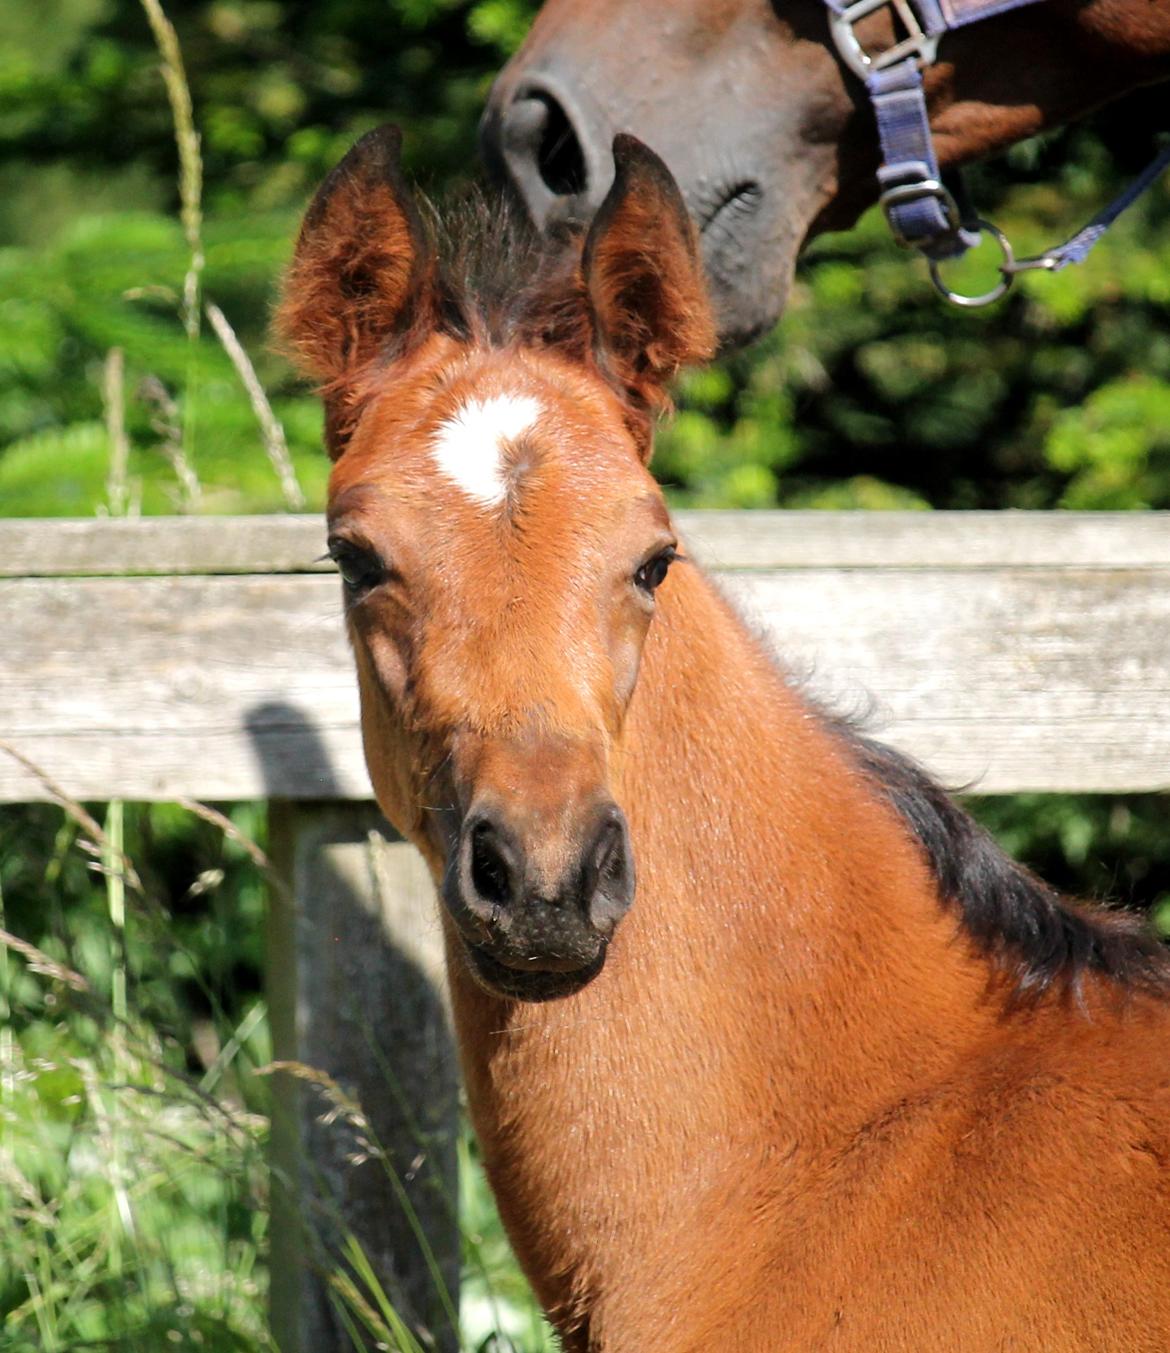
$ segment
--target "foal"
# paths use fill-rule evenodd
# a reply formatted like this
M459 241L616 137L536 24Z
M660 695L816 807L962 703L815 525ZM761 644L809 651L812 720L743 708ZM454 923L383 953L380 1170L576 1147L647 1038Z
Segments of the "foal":
M304 221L279 318L286 343L322 388L331 457L330 550L343 576L370 774L385 815L422 851L438 885L459 1045L475 1129L514 1248L568 1350L774 1353L778 1350L1116 1353L1170 1349L1170 1182L1167 965L1133 923L1068 904L1011 861L916 768L812 708L680 548L660 493L647 471L653 419L679 366L708 356L713 341L690 222L665 166L632 137L615 141L616 180L586 237L543 248L496 232L438 248L400 178L396 131L367 135L323 184Z

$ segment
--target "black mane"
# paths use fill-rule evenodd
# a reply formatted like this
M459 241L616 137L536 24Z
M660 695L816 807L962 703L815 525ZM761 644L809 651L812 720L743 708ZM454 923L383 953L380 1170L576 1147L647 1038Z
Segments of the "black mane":
M834 721L845 737L860 769L890 802L918 841L936 878L943 901L956 910L962 928L980 950L991 957L1012 984L1019 999L1038 998L1050 990L1075 991L1084 973L1096 973L1120 985L1170 994L1170 953L1139 915L1081 903L1062 896L1002 850L987 831L974 821L915 761Z

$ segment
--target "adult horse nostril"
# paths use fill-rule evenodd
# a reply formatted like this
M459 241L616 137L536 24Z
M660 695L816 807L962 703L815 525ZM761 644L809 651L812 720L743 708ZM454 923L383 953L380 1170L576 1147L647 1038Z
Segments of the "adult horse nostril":
M548 93L538 93L531 97L545 105L546 115L536 154L537 167L544 184L557 196L573 197L584 194L588 186L588 176L585 158L578 136L561 104Z
M548 101L542 96L524 94L516 98L508 105L500 123L500 144L511 162L518 157L537 161L540 144L543 139L549 114ZM488 154L484 157L490 161L494 145L491 134L494 121L485 117L484 129Z
M577 133L568 114L555 96L546 90L529 88L520 93L508 106L499 125L504 160L522 189L538 185L554 197L575 197L584 193L588 185L588 173L584 151ZM489 160L493 159L488 132Z

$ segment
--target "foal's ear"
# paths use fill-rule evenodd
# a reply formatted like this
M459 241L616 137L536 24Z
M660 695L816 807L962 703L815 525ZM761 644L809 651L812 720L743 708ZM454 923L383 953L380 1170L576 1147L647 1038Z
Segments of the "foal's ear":
M620 133L614 140L615 179L589 230L583 253L584 279L595 321L598 356L609 373L623 385L638 411L651 415L670 405L666 386L683 365L711 357L715 347L715 331L704 286L696 232L675 181L663 161L634 136Z
M368 364L396 340L406 345L412 332L425 323L430 293L431 258L418 211L400 171L401 131L394 125L385 125L363 136L324 180L305 215L275 321L275 333L302 373L320 381L326 406L326 436L331 456L340 455L360 396L355 387Z

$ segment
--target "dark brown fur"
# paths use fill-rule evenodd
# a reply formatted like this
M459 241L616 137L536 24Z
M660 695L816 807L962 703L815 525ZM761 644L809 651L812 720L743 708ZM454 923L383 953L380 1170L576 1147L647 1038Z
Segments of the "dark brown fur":
M1145 919L1131 912L1105 910L1062 897L1038 877L1004 854L988 833L965 812L913 761L873 740L846 729L846 740L862 769L872 778L918 841L937 881L941 900L955 908L963 929L979 949L993 958L1020 1000L1033 1000L1053 991L1074 995L1087 974L1099 974L1120 985L1165 994L1170 988L1170 956Z

